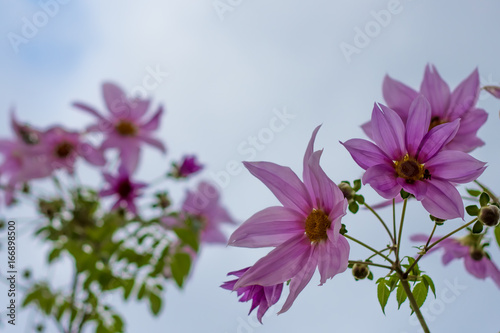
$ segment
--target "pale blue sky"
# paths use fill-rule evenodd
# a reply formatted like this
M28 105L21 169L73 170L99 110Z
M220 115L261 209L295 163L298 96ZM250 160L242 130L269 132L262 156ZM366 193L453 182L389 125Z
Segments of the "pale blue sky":
M167 111L158 134L170 147L167 158L148 148L139 167L138 178L146 181L155 178L169 161L185 152L196 152L208 168L199 178L213 179L227 168L228 163L248 158L238 147L248 147L248 136L256 136L269 125L276 113L286 111L295 117L254 155L254 160L266 160L289 166L300 174L303 152L313 129L323 123L315 147L325 148L322 166L334 181L358 179L362 173L338 141L363 136L359 126L369 118L374 101L382 101L381 86L384 75L388 74L416 88L420 85L425 65L433 62L452 89L477 66L483 84L500 83L500 44L498 40L500 4L494 0L433 2L429 0L373 1L287 1L211 0L195 1L151 0L69 1L53 11L53 15L16 48L9 40L15 34L22 36L24 26L43 10L38 1L0 0L0 91L0 137L9 136L8 109L15 104L19 118L43 127L58 122L76 129L92 120L70 106L76 100L103 107L100 85L104 80L114 81L129 91L139 90L150 71L160 72L157 87L148 90L156 103L164 103ZM379 332L410 333L419 332L406 304L399 312L394 297L389 301L384 317L377 302L375 285L371 282L353 280L349 271L318 287L320 277L316 275L287 313L276 317L277 308L270 309L262 325L255 325L255 315L247 317L249 303L238 303L235 295L218 287L227 273L250 265L268 251L206 246L186 289L180 292L172 284L167 290L164 308L159 318L152 319L145 304L131 304L117 307L125 316L130 332L212 332L216 333L283 332ZM460 261L443 268L438 254L422 261L422 267L435 281L438 294L455 292L456 300L425 303L430 307L428 321L433 332L471 332L498 332L500 324L497 313L499 290L491 281L478 281L466 273ZM245 170L230 177L223 189L224 203L241 222L259 210L278 203L272 194ZM478 104L490 113L490 120L479 132L488 145L475 151L473 155L490 164L482 179L500 192L498 142L500 101L483 94ZM350 234L379 246L385 245L384 231L367 212L345 218ZM432 227L423 208L413 202L404 233L429 232ZM21 263L41 268L42 262L30 262L40 245L26 237L22 238ZM372 29L370 41L358 45L358 50L347 59L341 49L342 42L356 47L355 35L358 29ZM60 264L55 271L45 273L60 284L66 283L68 268ZM99 175L84 166L81 178L98 185ZM381 25L374 25L376 13L388 8L394 11ZM29 224L27 213L18 209L6 214ZM364 250L352 244L352 258L366 258ZM442 226L442 234L460 225L458 219ZM367 187L363 193L370 202L378 201L372 190ZM233 9L221 13L213 6L222 2ZM493 243L492 254L500 264L500 253ZM180 186L173 191L181 199L184 188ZM406 241L404 248L413 255L410 244ZM467 289L450 288L455 282ZM29 315L26 311L19 316L26 321Z

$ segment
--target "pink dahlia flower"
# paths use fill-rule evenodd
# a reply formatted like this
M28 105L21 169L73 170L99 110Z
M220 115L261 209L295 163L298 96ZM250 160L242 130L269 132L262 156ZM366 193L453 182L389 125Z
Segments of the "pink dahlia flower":
M180 164L174 164L174 170L172 174L174 177L179 178L185 178L193 174L198 172L203 169L203 165L199 163L196 156L194 155L188 155L184 156Z
M128 170L124 166L120 166L118 175L114 176L108 173L104 173L103 175L109 186L105 189L101 190L99 194L102 197L110 196L114 195L119 197L114 205L113 204L112 210L119 208L121 205L125 206L128 210L134 214L137 214L137 209L135 203L135 199L141 195L140 190L148 185L148 184L132 182Z
M470 234L470 235L460 239L448 238L439 243L428 252L429 253L442 248L444 251L442 258L443 265L447 265L453 260L463 258L465 267L468 272L479 279L484 279L489 277L494 281L498 288L500 288L500 271L490 259L480 244L480 237ZM427 242L428 236L422 234L412 235L410 239L415 242ZM430 240L434 242L442 237L434 237Z
M164 109L160 106L158 110L149 120L143 119L150 105L150 100L134 99L128 99L123 91L116 85L109 83L103 83L103 93L105 102L110 114L107 118L103 116L93 108L81 103L74 103L74 106L79 108L95 116L99 121L98 123L89 127L88 130L92 132L102 132L106 136L100 149L115 148L119 150L122 163L131 172L135 171L139 160L141 145L145 143L151 145L165 153L165 148L162 142L152 137L153 132L158 129L160 122L160 118Z
M257 317L260 323L262 323L262 319L264 315L270 307L279 301L283 287L283 282L272 286L268 286L252 285L236 289L238 297L241 296L239 300L241 302L247 302L251 300L252 304L250 309L249 314L256 308L258 307L257 313ZM250 267L248 267L238 271L234 271L227 274L236 276L238 279L225 282L220 286L223 288L229 290L235 290L235 286L237 282Z
M483 141L477 137L477 131L488 120L486 111L475 106L479 96L480 90L479 74L476 69L451 92L447 83L442 79L434 65L427 65L420 89L420 94L424 95L431 105L431 116L428 129L431 129L438 125L461 119L459 128L454 138L447 143L446 148L460 151L469 152L476 148L484 145ZM386 75L383 84L383 95L388 107L394 110L406 124L410 111L410 106L419 93L410 87ZM373 123L369 122L362 126L368 136L373 139L372 132Z
M183 203L181 211L194 216L202 223L201 228L201 242L206 243L227 243L227 238L222 231L221 228L222 223L227 223L234 224L235 222L226 209L220 204L220 195L217 189L212 185L203 181L198 186L197 191L188 191L187 196Z
M362 179L364 184L369 184L383 197L387 199L395 198L402 189L414 195L429 213L441 219L450 219L464 216L464 207L460 194L453 184L470 182L480 176L485 168L485 163L477 160L464 152L451 150L443 150L444 146L454 138L460 126L460 119L437 126L428 131L431 120L431 106L424 96L420 95L411 104L406 126L396 112L382 104L376 104L373 109L371 121L372 127L372 135L376 145L364 139L352 139L343 143L357 164L366 171Z
M319 164L322 151L313 151L313 146L319 126L314 131L304 156L303 165L303 183L290 168L267 162L244 162L245 167L270 189L283 206L270 207L256 213L243 223L231 236L228 245L253 248L262 247L277 247L258 261L242 275L235 285L233 290L254 285L260 285L265 287L277 285L291 279L289 295L280 313L287 311L312 277L317 267L321 276L320 283L324 284L326 280L347 269L350 248L346 238L339 233L341 226L341 218L346 214L347 202L341 191L333 181L329 179Z

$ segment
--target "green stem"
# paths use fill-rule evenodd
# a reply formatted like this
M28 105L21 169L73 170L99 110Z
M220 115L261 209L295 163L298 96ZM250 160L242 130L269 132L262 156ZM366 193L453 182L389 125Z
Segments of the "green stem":
M398 263L399 261L399 253L401 245L401 240L403 227L406 210L407 204L407 199L404 199L404 202L401 217L400 225L397 243L396 246L396 259Z
M395 242L395 240L392 235L386 223L374 209L366 203L364 203L364 206L372 212L382 224L385 229L387 232L390 238L393 243Z
M382 253L388 250L392 250L390 249L392 248L388 247L386 248L385 248L379 251L378 252ZM375 256L379 254L377 253L375 253L371 255L365 260L369 260Z
M474 182L480 187L481 187L482 190L487 193L494 202L500 205L500 201L498 197L487 187L480 182L476 180Z
M349 260L349 264L362 264L374 266L378 267L385 268L392 270L392 267L385 265L383 265L371 262L361 261L353 261Z
M393 215L393 245L396 245L396 237L397 233L396 228L396 222L395 205L395 199L394 197L392 201Z
M437 226L437 223L434 223L434 226L432 231L428 239L424 248L427 248L432 238L432 236L433 236Z
M402 277L401 278L401 282L400 282L404 289L412 308L412 309L416 315L425 333L430 333L430 331L421 312L415 299L412 293L409 285L407 280Z
M72 289L72 293L70 297L71 311L72 313L75 305L75 301L77 289L78 277L78 273L75 264L75 270L73 280ZM70 315L70 319L68 331L69 332L71 333L73 328L74 316Z
M392 264L394 264L394 262L388 257L383 254L379 251L378 251L366 244L346 234L343 236L357 243L370 250L376 254L382 257Z

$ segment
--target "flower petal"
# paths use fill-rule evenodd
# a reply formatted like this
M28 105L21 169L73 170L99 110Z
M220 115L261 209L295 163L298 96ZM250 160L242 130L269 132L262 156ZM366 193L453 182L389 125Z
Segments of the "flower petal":
M131 116L130 107L128 99L122 89L116 85L112 83L104 83L102 87L104 99L107 107L110 112L116 117L123 118L130 118Z
M372 125L371 120L361 125L361 127L364 132L369 138L373 140Z
M422 200L427 190L427 183L424 181L415 181L415 182L411 184L406 182L406 180L402 178L397 178L397 180L398 184L402 186L402 187L405 191L414 195L417 200Z
M427 65L425 71L424 78L420 88L420 92L426 97L429 102L432 109L432 117L437 116L443 118L448 108L450 100L450 89L448 85L441 77L436 69L433 65Z
M317 244L318 268L321 276L320 285L324 284L328 278L330 279L337 274L344 272L348 266L350 247L345 237L340 236L335 243L331 241L327 241Z
M162 153L166 153L166 149L163 143L159 140L146 135L138 135L137 138L154 147L161 151Z
M441 219L451 219L460 217L464 218L464 206L459 192L452 184L447 181L433 178L432 181L427 181L427 190L424 198L421 202L425 209L434 216Z
M480 91L480 84L479 75L477 67L469 76L456 87L451 96L450 104L450 108L448 114L448 119L455 119L461 117L464 113L472 108L476 103L478 99Z
M406 124L406 148L408 149L408 153L412 156L416 155L418 148L423 138L428 131L431 119L431 106L427 100L423 95L419 95L413 102L410 107L409 115Z
M321 126L321 125L315 128L312 134L312 135L305 152L303 162L303 180L306 187L311 198L314 198L314 192L313 188L312 179L313 175L311 173L309 165L309 161L313 153L315 139L318 132Z
M401 187L397 182L394 168L388 165L384 164L381 164L370 167L364 174L362 179L364 184L370 184L373 189L379 194L386 199L391 199L395 197L400 193Z
M422 140L418 151L416 156L419 162L424 163L433 157L448 143L454 138L458 130L461 120L457 119L452 122L439 125L433 128L426 134Z
M310 209L312 206L308 192L305 186L290 168L281 166L270 162L243 162L244 166L256 177L264 183L284 206L298 210L306 215L309 214Z
M164 107L160 106L157 111L149 121L144 124L140 126L142 132L143 131L152 131L157 130L160 124L160 119L163 113L163 108Z
M486 167L485 168L486 163L480 161L466 153L459 151L447 150L440 152L431 159L426 162L425 166L429 171L431 177L438 177L456 183L468 183L478 178L482 174Z
M393 160L398 160L406 154L405 141L405 127L400 117L396 112L381 104L375 104L372 113L372 133L376 144Z
M485 258L484 256L481 260L474 260L470 255L466 255L464 260L464 264L467 271L471 274L477 278L481 279L485 279L487 276L487 262L489 261L486 256Z
M311 246L310 255L307 261L302 268L292 279L290 285L290 289L289 294L283 306L277 314L281 314L289 310L298 295L305 287L309 282L314 274L317 264L317 256L315 252Z
M461 116L460 127L458 131L457 136L469 133L476 133L481 126L487 121L488 114L485 110L477 108L473 108Z
M497 286L498 287L500 288L500 271L492 261L487 259L487 275L490 276Z
M397 112L401 117L405 121L408 115L408 112L411 104L418 94L415 90L406 85L399 81L393 79L387 75L386 75L384 79L383 86L383 95L384 99L389 107Z
M270 207L260 211L253 215L234 231L229 240L228 245L232 246L253 248L262 247L277 246L294 236L299 234L303 234L305 230L305 224L303 215L292 209L280 206L278 207Z
M89 113L94 116L98 118L102 121L108 122L100 113L93 108L82 103L76 102L72 104L74 105L73 106Z
M235 289L246 286L254 285L269 286L284 282L297 275L305 265L309 259L312 247L308 238L304 233L293 237L277 247L264 257L257 261L239 280L235 285Z
M374 144L366 140L360 139L351 139L343 143L340 142L349 152L354 160L359 166L365 170L375 165L382 164L386 164L391 163L391 159L378 147Z

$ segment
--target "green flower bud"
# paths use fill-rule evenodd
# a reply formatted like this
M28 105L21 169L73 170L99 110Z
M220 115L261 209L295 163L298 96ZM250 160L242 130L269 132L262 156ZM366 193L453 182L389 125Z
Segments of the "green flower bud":
M485 225L491 227L498 225L500 217L500 210L497 206L493 205L489 205L481 208L478 216L479 220L480 221Z
M355 279L357 280L361 280L367 278L370 273L370 269L369 271L368 265L365 264L355 263L352 269L352 273Z

